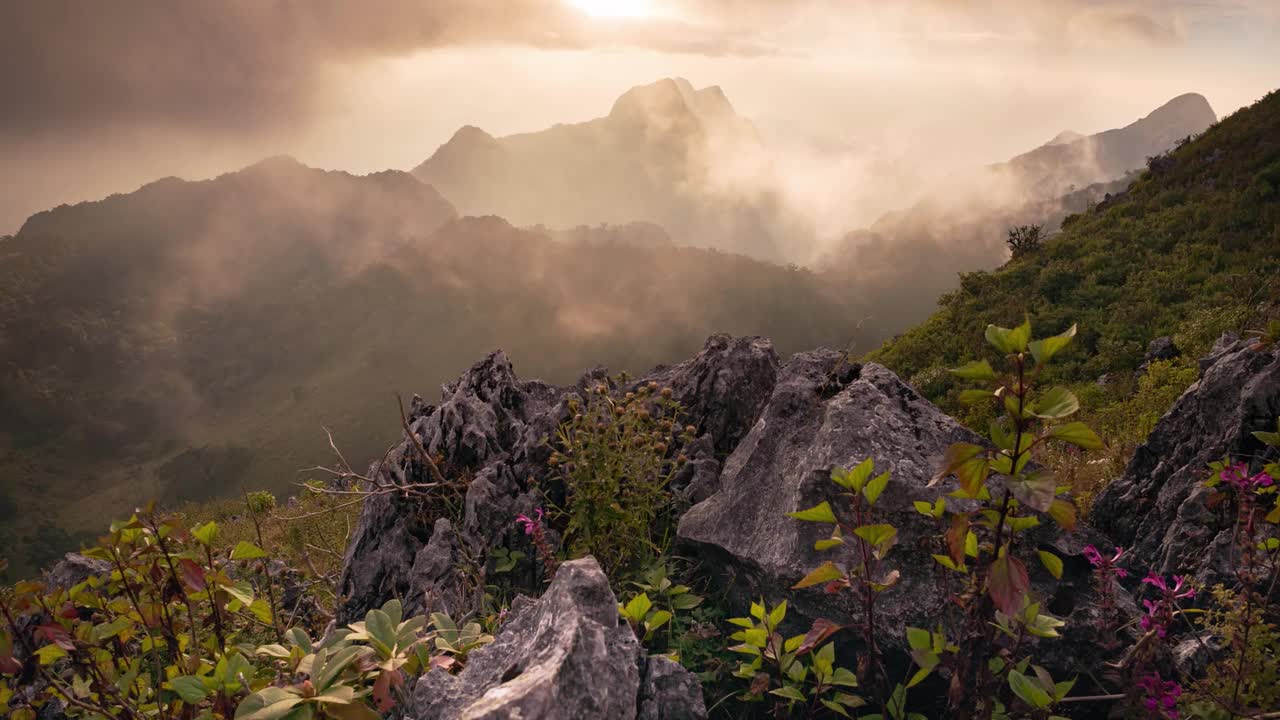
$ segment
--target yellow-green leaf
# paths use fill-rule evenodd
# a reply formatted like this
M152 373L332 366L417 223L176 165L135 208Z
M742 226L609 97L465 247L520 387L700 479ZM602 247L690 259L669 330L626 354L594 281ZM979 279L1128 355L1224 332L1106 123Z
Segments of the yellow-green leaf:
M844 577L844 573L837 567L832 562L828 561L812 571L796 584L792 586L792 589L801 589L833 581Z

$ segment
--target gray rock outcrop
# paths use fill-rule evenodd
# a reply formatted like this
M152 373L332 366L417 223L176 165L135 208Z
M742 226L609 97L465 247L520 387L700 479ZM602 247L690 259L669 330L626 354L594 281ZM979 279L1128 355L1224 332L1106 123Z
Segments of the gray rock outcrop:
M628 720L640 716L648 719L691 720L707 717L696 678L677 664L646 658L632 630L619 618L616 599L596 561L590 557L563 564L546 592L537 600L519 597L493 643L472 653L464 669L456 676L435 670L420 677L413 690L413 706L406 715L417 720L473 720L577 718L605 718Z
M1206 584L1229 578L1232 517L1225 506L1210 505L1211 490L1203 485L1210 475L1209 464L1226 456L1249 461L1255 472L1266 458L1275 459L1275 449L1267 449L1251 432L1273 430L1280 411L1280 345L1255 350L1253 342L1226 335L1201 363L1202 377L1183 394L1137 450L1122 477L1110 484L1098 497L1090 517L1094 525L1111 536L1118 544L1131 548L1129 562L1141 571L1148 569L1161 574L1190 574Z

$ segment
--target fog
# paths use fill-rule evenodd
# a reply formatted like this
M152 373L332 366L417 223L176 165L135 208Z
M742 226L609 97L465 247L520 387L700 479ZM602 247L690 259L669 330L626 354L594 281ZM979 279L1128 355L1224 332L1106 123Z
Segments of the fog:
M0 147L6 190L0 197L0 232L14 232L29 214L60 203L99 198L169 174L196 179L239 168L265 156L288 153L312 166L361 172L416 166L465 123L499 136L598 117L625 88L670 76L687 77L695 86L720 85L742 115L754 121L773 153L784 184L825 236L870 224L885 211L908 205L920 188L965 168L1006 160L1068 129L1087 134L1123 124L1184 91L1202 92L1222 116L1269 90L1280 23L1274 2L942 2L923 0L892 4L817 0L781 4L759 0L651 0L630 17L592 16L559 0L382 2L354 7L344 3L96 4L70 2L12 3L0 8L0 88L9 109L0 119Z

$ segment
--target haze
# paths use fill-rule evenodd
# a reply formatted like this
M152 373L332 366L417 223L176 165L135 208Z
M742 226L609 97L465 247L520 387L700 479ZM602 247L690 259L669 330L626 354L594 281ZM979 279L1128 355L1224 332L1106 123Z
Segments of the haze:
M1202 93L1221 117L1258 98L1274 83L1275 47L1280 46L1280 7L1272 2L1086 2L953 2L914 0L905 3L747 0L449 0L421 3L383 1L357 5L335 2L178 4L65 2L7 3L0 10L0 89L8 107L0 117L0 234L16 231L30 214L49 207L126 192L160 176L208 177L284 152L312 166L361 172L416 166L463 125L476 125L497 136L603 116L623 89L668 76L685 76L696 86L720 85L740 115L755 122L791 187L804 194L819 226L829 234L868 224L885 211L910 204L926 184L964 167L1004 160L1068 130L1089 133L1125 124L1184 91Z

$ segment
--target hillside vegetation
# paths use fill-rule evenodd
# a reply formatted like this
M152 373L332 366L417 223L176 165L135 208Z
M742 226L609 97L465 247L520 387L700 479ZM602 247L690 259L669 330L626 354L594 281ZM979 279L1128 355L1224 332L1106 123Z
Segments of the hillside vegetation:
M1184 356L1173 365L1190 368L1223 331L1259 328L1275 315L1280 291L1280 93L1273 92L1252 106L1241 110L1170 152L1150 159L1148 169L1127 191L1063 222L1062 233L996 271L962 274L961 288L940 298L940 309L923 323L869 354L898 372L929 397L956 412L956 380L944 370L980 353L984 328L989 322L1011 327L1028 315L1038 329L1054 333L1078 323L1081 335L1052 371L1052 380L1096 384L1091 398L1095 407L1130 397L1138 388L1133 372L1142 364L1150 340L1171 335ZM1177 382L1190 382L1195 373L1176 373Z

